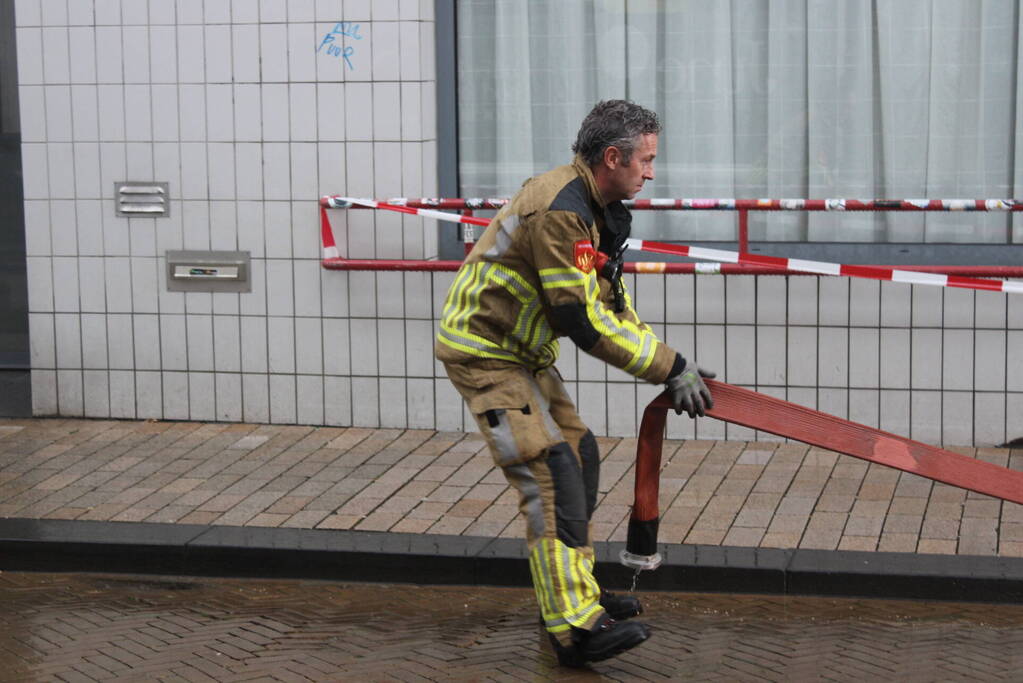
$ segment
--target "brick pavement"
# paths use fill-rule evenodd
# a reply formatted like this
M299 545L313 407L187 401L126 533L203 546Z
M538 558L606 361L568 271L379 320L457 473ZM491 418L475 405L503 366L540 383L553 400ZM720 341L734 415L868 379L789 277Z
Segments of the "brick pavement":
M208 681L465 681L608 680L891 681L1016 680L1023 665L1023 606L826 598L677 593L642 593L653 637L635 650L583 670L559 669L537 624L535 599L529 589L325 583L305 581L203 579L4 572L0 574L0 667L5 681L159 681L178 683Z
M348 530L516 538L525 537L515 496L495 469L479 435L415 430L66 419L0 420L0 518L18 518ZM666 441L662 459L660 540L664 543L981 556L1023 557L1023 507L834 453L792 442ZM632 498L635 439L598 439L603 458L600 497L593 524L595 541L624 541ZM994 463L1023 469L1023 449L952 449Z

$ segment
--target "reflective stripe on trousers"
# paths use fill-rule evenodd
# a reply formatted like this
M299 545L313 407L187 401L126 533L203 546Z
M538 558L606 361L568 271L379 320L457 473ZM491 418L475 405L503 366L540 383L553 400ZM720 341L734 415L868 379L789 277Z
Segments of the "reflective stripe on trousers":
M520 509L527 521L527 540L530 550L529 559L534 588L546 629L566 645L570 644L570 628L591 629L605 612L599 605L600 588L593 575L594 557L589 534L589 520L592 515L599 473L599 456L592 434L580 420L555 371L544 371L537 379L536 386L542 394L543 416L539 416L548 426L552 420L566 440L551 446L538 457L527 462L502 468L507 480L519 493Z
M593 553L591 548L570 548L558 539L542 538L531 550L529 560L534 587L546 629L556 634L567 634L571 626L588 629L603 611L599 604L600 589L593 575Z

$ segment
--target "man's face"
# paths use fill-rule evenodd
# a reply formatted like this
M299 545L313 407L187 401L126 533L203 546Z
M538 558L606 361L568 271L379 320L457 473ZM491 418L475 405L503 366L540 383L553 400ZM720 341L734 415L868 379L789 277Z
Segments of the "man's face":
M657 134L644 134L639 136L638 143L633 151L632 157L627 165L623 164L620 159L610 170L609 178L610 192L606 192L605 200L610 202L625 199L631 199L642 190L645 181L654 179L654 160L657 152L658 138Z

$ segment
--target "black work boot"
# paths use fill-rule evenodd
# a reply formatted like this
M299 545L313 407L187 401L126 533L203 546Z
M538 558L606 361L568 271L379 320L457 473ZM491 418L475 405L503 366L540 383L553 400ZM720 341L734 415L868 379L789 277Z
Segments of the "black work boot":
M635 596L627 595L620 595L607 591L602 590L599 600L600 605L604 608L611 618L617 621L622 621L641 614L643 610L640 601Z
M561 666L577 668L588 662L600 661L615 656L640 644L649 638L650 632L648 625L638 622L617 622L606 614L592 630L588 631L572 627L572 637L573 645L569 647L562 646L553 635L549 634L552 646Z
M572 668L579 668L584 666L585 661L575 644L566 647L560 643L553 633L547 632L551 646L560 666Z

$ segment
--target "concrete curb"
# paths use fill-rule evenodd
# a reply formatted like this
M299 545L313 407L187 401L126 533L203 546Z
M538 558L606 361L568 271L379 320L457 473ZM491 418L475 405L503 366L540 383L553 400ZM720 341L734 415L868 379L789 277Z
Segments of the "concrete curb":
M524 541L513 539L377 532L23 519L0 519L0 571L109 572L175 575L287 578L404 583L529 586L529 574ZM1023 602L1023 558L976 557L928 554L783 549L660 544L663 563L659 570L641 573L638 587L645 590L700 591L805 595L826 595L1003 602ZM598 576L606 587L617 591L631 584L633 573L617 561L624 542L595 543Z

